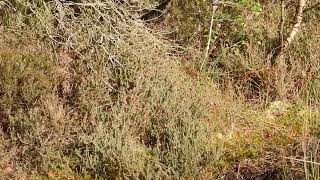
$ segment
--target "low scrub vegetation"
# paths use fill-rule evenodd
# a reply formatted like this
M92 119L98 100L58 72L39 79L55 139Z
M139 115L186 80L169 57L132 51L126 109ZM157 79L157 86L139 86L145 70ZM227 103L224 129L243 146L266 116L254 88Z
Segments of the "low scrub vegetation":
M295 23L297 4L291 2L247 0L222 2L172 0L165 6L160 6L167 1L75 0L71 1L49 0L0 0L0 177L7 179L298 179L320 179L319 149L320 127L319 115L320 91L320 55L318 51L320 46L319 3L309 1L304 8L302 25L293 42L276 59L278 63L272 63L274 54L283 43ZM139 18L157 8L163 12L152 19Z

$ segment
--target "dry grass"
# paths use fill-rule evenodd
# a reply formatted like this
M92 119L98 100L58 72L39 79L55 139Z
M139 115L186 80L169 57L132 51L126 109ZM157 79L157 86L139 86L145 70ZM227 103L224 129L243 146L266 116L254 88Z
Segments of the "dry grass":
M71 1L0 1L1 18L0 63L0 177L12 179L115 179L119 178L140 179L209 179L228 179L262 177L274 179L319 178L318 148L319 144L319 63L319 26L316 11L308 11L304 20L305 24L298 39L286 54L288 65L287 71L270 69L268 56L277 38L277 21L280 3L264 3L262 12L251 9L259 5L254 1L234 7L219 7L215 19L213 38L209 58L204 71L200 72L200 66L204 56L208 22L204 20L211 16L209 4L197 2L189 2L182 6L173 3L171 15L163 23L147 24L135 18L140 15L138 10L152 5L147 1L139 1L133 4L114 1ZM193 8L202 13L193 22L192 27L184 21ZM174 34L166 34L174 26L179 28ZM289 15L293 9L288 9ZM196 30L199 25L203 28Z

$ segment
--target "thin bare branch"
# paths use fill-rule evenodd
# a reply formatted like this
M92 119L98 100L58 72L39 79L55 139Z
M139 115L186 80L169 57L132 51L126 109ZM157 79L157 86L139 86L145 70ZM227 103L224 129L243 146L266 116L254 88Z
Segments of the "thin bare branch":
M218 5L214 5L213 7L211 19L210 28L208 37L208 41L207 43L205 56L201 65L200 70L200 72L203 68L206 62L209 55L209 51L211 42L212 32L214 20L214 16L216 11L218 7ZM214 4L215 3L219 2L216 0L215 0Z

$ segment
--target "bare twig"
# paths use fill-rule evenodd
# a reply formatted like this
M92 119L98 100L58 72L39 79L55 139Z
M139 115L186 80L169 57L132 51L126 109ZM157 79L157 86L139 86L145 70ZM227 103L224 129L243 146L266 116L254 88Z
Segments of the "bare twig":
M213 7L211 19L209 34L207 45L206 50L205 56L201 65L200 70L201 72L203 68L205 63L206 63L209 53L210 46L211 42L212 31L214 20L214 16L216 11L218 7L218 5L214 5ZM219 2L216 0L215 0L214 4L215 3Z

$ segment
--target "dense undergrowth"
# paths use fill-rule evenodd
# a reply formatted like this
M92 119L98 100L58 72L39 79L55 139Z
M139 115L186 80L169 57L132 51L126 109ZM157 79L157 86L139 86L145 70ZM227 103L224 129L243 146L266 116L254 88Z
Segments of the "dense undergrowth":
M270 67L270 55L279 44L278 33L281 10L279 1L233 1L229 4L219 6L213 16L213 30L208 59L204 60L212 14L212 4L207 1L172 1L168 16L156 22L145 22L139 19L144 10L153 7L158 1L79 0L75 1L41 0L1 0L0 8L0 177L11 179L220 179L252 179L256 178L275 179L319 179L319 145L320 129L319 122L320 78L319 52L320 42L319 7L305 11L304 24L294 44L285 52L286 70ZM291 28L294 17L295 5L288 3L286 10L285 30Z

